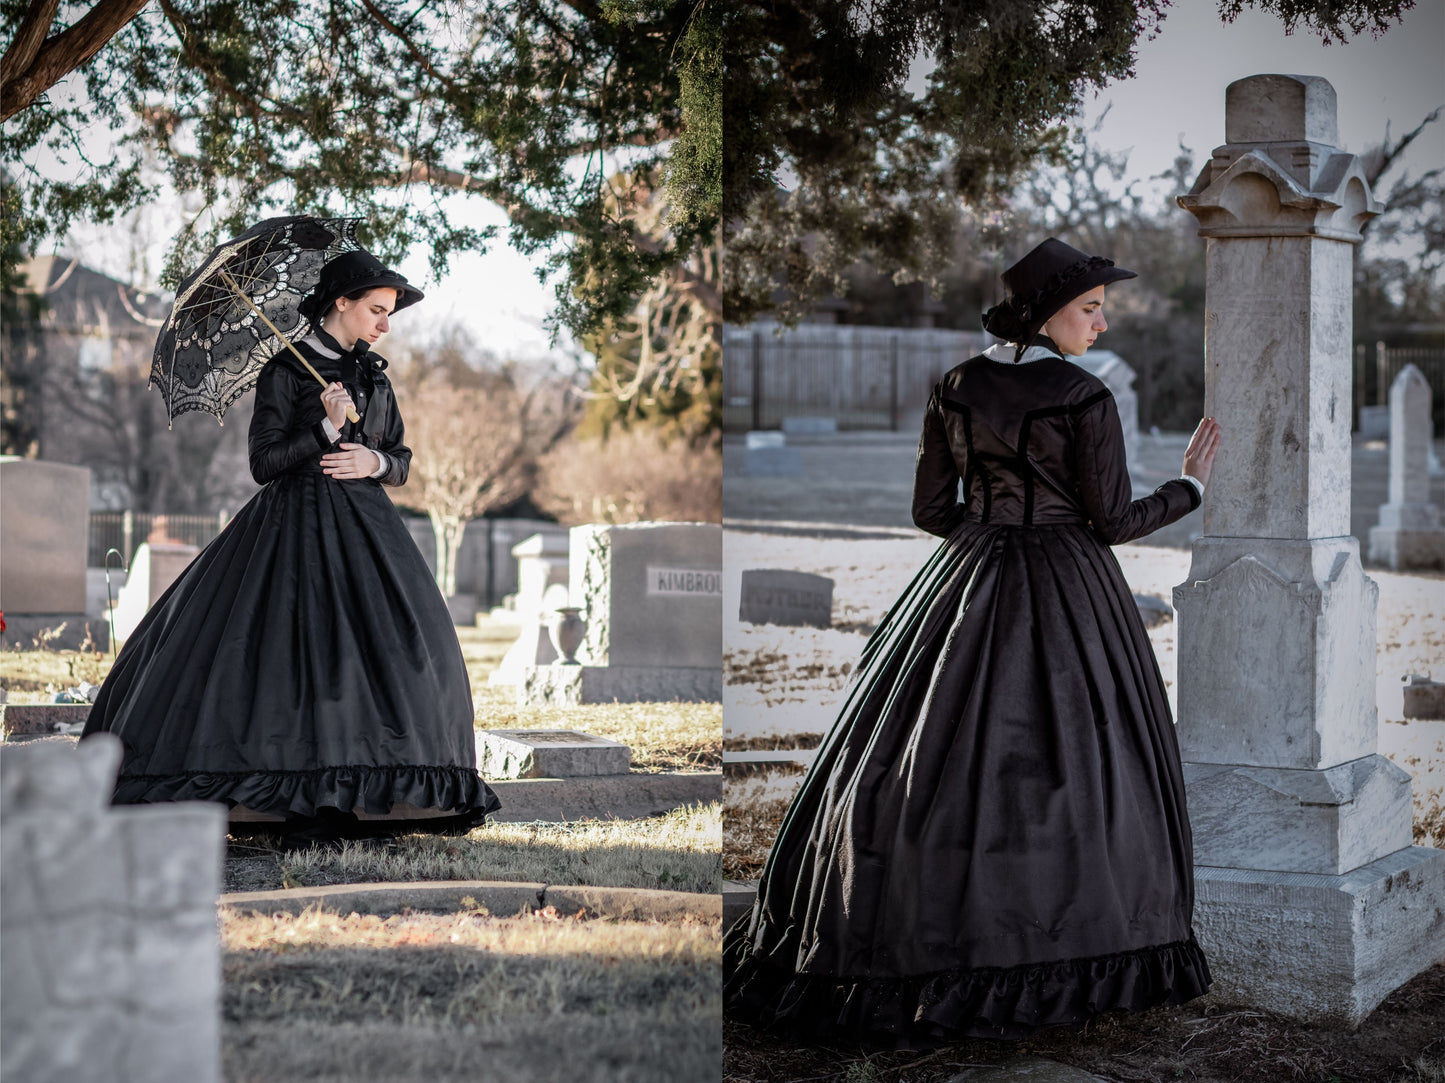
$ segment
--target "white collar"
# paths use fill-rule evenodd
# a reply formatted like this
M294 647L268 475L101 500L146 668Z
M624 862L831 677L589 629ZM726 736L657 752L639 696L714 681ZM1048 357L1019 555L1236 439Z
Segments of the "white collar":
M997 343L984 350L983 356L995 362L1011 364L1015 362L1016 345L1011 343ZM1019 359L1019 363L1025 363L1042 358L1057 358L1062 356L1055 351L1039 345L1031 345Z
M303 343L307 345L321 355L330 359L338 359L341 355L322 343L321 339L313 332L303 339Z

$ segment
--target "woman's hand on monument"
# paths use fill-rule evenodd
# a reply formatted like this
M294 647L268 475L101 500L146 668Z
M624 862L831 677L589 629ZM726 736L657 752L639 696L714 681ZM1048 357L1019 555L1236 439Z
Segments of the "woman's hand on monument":
M328 418L334 427L339 431L342 425L347 419L347 410L354 406L351 398L340 382L333 382L324 388L320 396Z
M1195 431L1185 452L1182 472L1198 479L1203 485L1207 486L1213 462L1221 441L1221 432L1219 424L1212 418L1207 417L1202 419Z

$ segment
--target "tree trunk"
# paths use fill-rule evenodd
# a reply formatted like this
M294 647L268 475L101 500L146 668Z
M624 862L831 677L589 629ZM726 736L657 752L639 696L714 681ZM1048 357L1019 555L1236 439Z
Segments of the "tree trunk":
M435 580L443 596L450 597L456 593L456 582L457 560L466 524L464 519L434 510L429 510L428 515L433 528L436 560Z

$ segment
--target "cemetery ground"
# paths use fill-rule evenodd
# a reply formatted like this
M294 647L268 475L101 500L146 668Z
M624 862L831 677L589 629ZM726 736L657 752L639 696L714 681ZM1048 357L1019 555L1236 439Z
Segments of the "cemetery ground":
M489 824L458 838L419 834L296 849L249 837L228 840L223 891L230 893L388 883L400 891L376 908L364 902L294 900L221 907L224 1078L234 1081L336 1080L444 1081L465 1079L674 1081L715 1079L720 1056L720 806L713 801L642 819ZM473 688L478 728L576 729L630 745L633 774L718 770L722 762L718 704L651 703L519 708L512 688L488 685L487 677L518 632L515 624L484 618L476 628L458 628ZM108 653L8 650L0 674L10 702L43 702L58 688L102 680L112 660ZM484 880L496 886L448 895L408 884ZM594 892L568 895L543 885L593 886ZM602 889L662 889L657 897Z
M741 446L729 443L725 494L724 697L726 751L813 748L832 721L865 639L938 542L907 526L915 440L893 434L851 434L800 440L802 478L748 478L742 474ZM1038 1057L1128 1083L1184 1079L1207 1083L1442 1083L1445 1079L1445 964L1443 960L1388 997L1355 1033L1307 1025L1207 998L1138 1015L1112 1013L1079 1030L1059 1029L1021 1043L970 1041L930 1053L804 1047L733 1024L725 1025L725 1079L733 1083L794 1080L929 1083L955 1080L971 1068L990 1080L983 1065L1016 1065ZM1408 673L1445 677L1445 575L1395 573L1367 566L1379 589L1376 635L1380 751L1413 774L1415 842L1445 846L1445 721L1405 720L1401 679ZM803 766L739 763L724 767L724 877L730 881L757 879ZM835 581L831 626L826 629L745 624L738 619L739 577L748 568L777 568L828 576ZM1114 550L1132 590L1168 600L1188 575L1190 534L1200 528L1197 514L1140 544ZM1356 442L1352 531L1363 538L1386 494L1384 449ZM1145 492L1176 470L1183 437L1143 437ZM1175 650L1177 626L1172 619L1148 630L1172 701L1179 662ZM1439 502L1445 479L1433 478L1432 491Z

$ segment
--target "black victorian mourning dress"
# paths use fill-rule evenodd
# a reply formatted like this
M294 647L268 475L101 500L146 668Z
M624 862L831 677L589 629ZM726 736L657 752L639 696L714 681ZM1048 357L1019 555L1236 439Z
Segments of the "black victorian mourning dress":
M324 379L344 383L363 420L343 425L340 438L384 453L386 473L379 478L339 480L323 475L320 458L334 448L324 427L319 383L285 350L267 363L260 375L248 443L251 472L263 487L158 599L125 644L90 713L84 733L112 732L125 744L114 801L122 803L192 800L225 801L234 810L316 835L372 834L390 829L453 830L477 824L500 803L477 773L471 693L460 647L440 591L382 484L404 484L411 464L400 415L381 359L363 350L347 352L323 333L298 344Z
M1192 933L1192 844L1177 744L1162 679L1135 604L1109 545L1136 539L1183 516L1200 503L1192 483L1173 479L1142 500L1132 500L1121 427L1112 395L1097 378L1049 351L1018 365L978 356L945 374L928 403L917 463L913 511L918 526L944 539L866 644L846 702L785 816L750 915L729 930L725 945L727 1014L737 1019L799 1035L919 1048L964 1037L1020 1037L1046 1026L1079 1023L1104 1010L1178 1004L1208 990L1209 969Z

